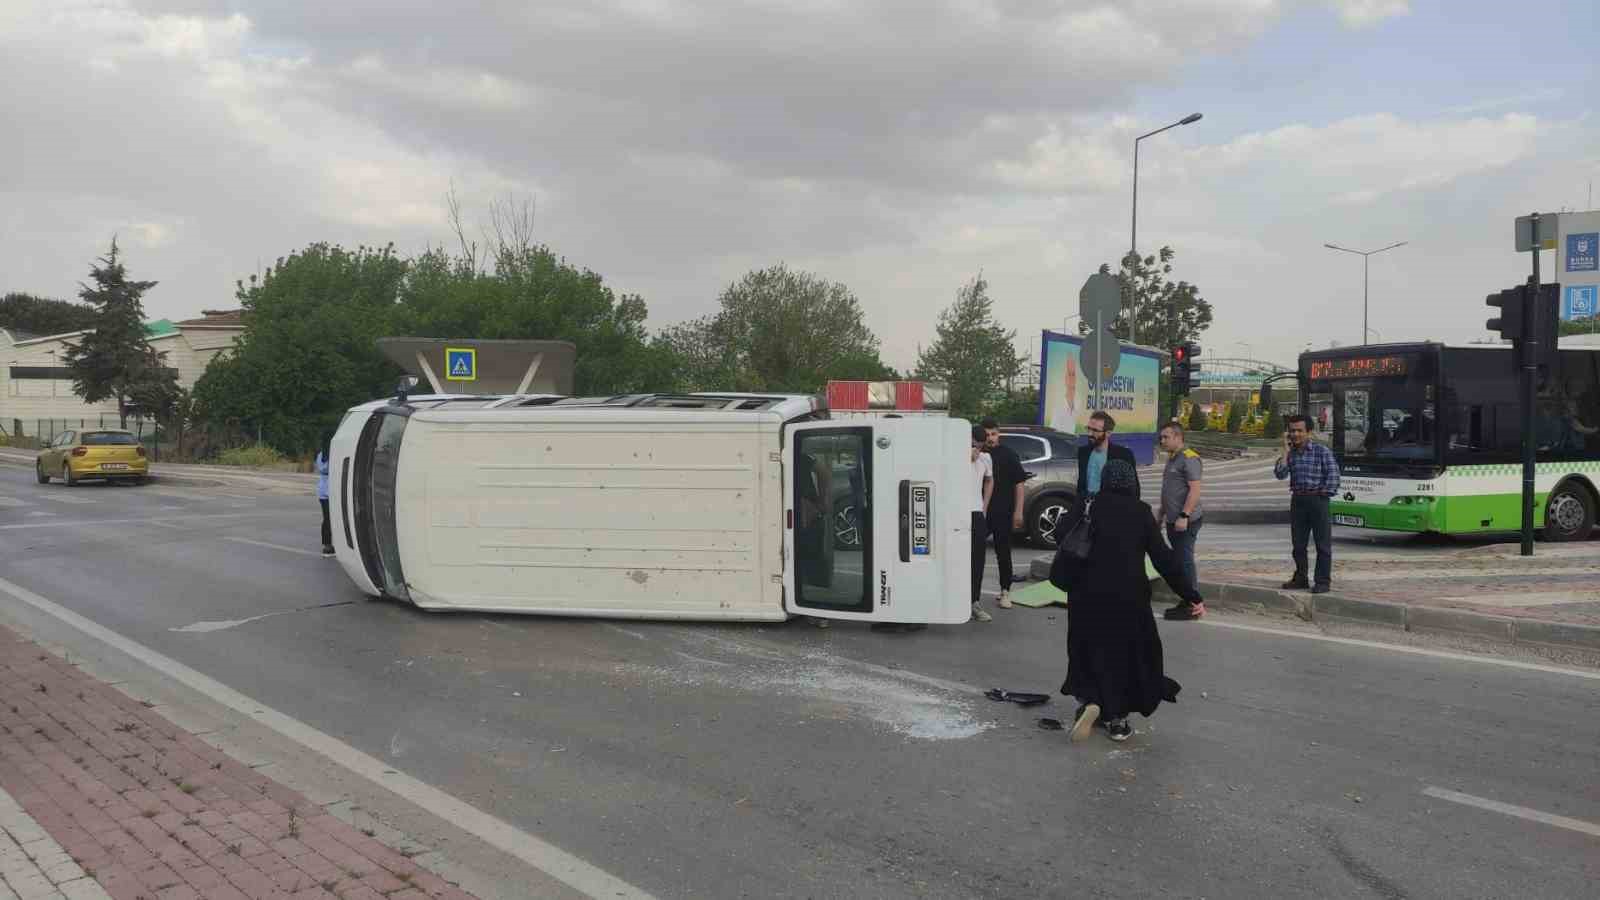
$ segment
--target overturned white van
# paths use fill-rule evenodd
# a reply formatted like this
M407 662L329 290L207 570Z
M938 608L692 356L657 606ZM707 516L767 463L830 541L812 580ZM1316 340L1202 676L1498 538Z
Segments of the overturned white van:
M337 559L361 590L429 609L648 619L776 621L794 615L875 622L960 623L970 617L970 511L973 494L967 421L947 418L829 419L825 404L811 396L731 394L645 394L588 398L538 396L405 398L355 407L340 426L331 449L332 516Z

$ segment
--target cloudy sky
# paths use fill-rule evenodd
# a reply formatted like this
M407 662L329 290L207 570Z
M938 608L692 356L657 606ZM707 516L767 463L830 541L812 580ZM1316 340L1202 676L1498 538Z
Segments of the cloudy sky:
M1324 241L1370 250L1403 239L1411 244L1372 259L1372 325L1383 339L1482 337L1483 295L1525 277L1528 260L1511 251L1513 217L1533 210L1584 209L1600 166L1594 0L1120 0L615 0L260 0L0 0L0 289L68 298L115 233L135 276L161 281L146 300L149 314L174 318L233 305L233 281L312 241L395 245L408 253L451 240L444 205L452 183L475 224L496 196L534 197L540 240L648 302L655 327L710 311L721 288L747 270L783 261L847 284L860 296L890 363L906 367L961 284L981 269L1020 346L1073 311L1083 278L1128 247L1132 137L1199 110L1204 120L1141 143L1139 247L1175 247L1179 275L1198 284L1217 311L1206 352L1290 361L1304 345L1361 340L1361 259L1323 249Z

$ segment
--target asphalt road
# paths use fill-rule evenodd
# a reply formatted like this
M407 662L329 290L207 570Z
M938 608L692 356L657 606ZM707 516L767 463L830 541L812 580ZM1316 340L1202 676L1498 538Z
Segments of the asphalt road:
M1600 876L1600 679L1331 639L1285 623L1212 614L1204 623L1162 626L1170 674L1185 685L1180 703L1134 722L1140 733L1120 747L1099 736L1082 746L1035 727L1039 716L1070 717L1068 702L1027 709L983 699L986 687L1053 691L1064 672L1064 610L996 610L996 621L889 636L850 626L716 626L426 614L359 596L332 561L318 558L316 500L201 487L36 486L27 469L0 467L0 576L177 660L504 819L660 897L1585 897Z

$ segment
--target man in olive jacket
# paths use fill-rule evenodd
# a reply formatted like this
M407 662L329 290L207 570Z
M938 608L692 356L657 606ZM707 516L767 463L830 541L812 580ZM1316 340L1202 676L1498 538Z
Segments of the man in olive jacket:
M1098 493L1100 489L1100 476L1105 464L1113 460L1123 460L1135 469L1134 498L1140 497L1140 488L1137 477L1137 463L1131 449L1113 444L1111 438L1115 428L1115 421L1111 415L1103 411L1096 411L1090 416L1086 433L1088 440L1077 448L1078 473L1077 484L1077 496L1081 499Z

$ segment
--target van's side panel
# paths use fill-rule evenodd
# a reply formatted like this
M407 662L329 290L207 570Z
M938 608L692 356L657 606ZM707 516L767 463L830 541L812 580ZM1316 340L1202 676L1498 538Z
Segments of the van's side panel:
M769 455L777 451L780 422L775 418L709 416L693 412L551 411L493 417L419 411L409 424L400 458L399 538L412 600L422 607L637 618L783 620L781 585L772 579L781 573L781 470Z

